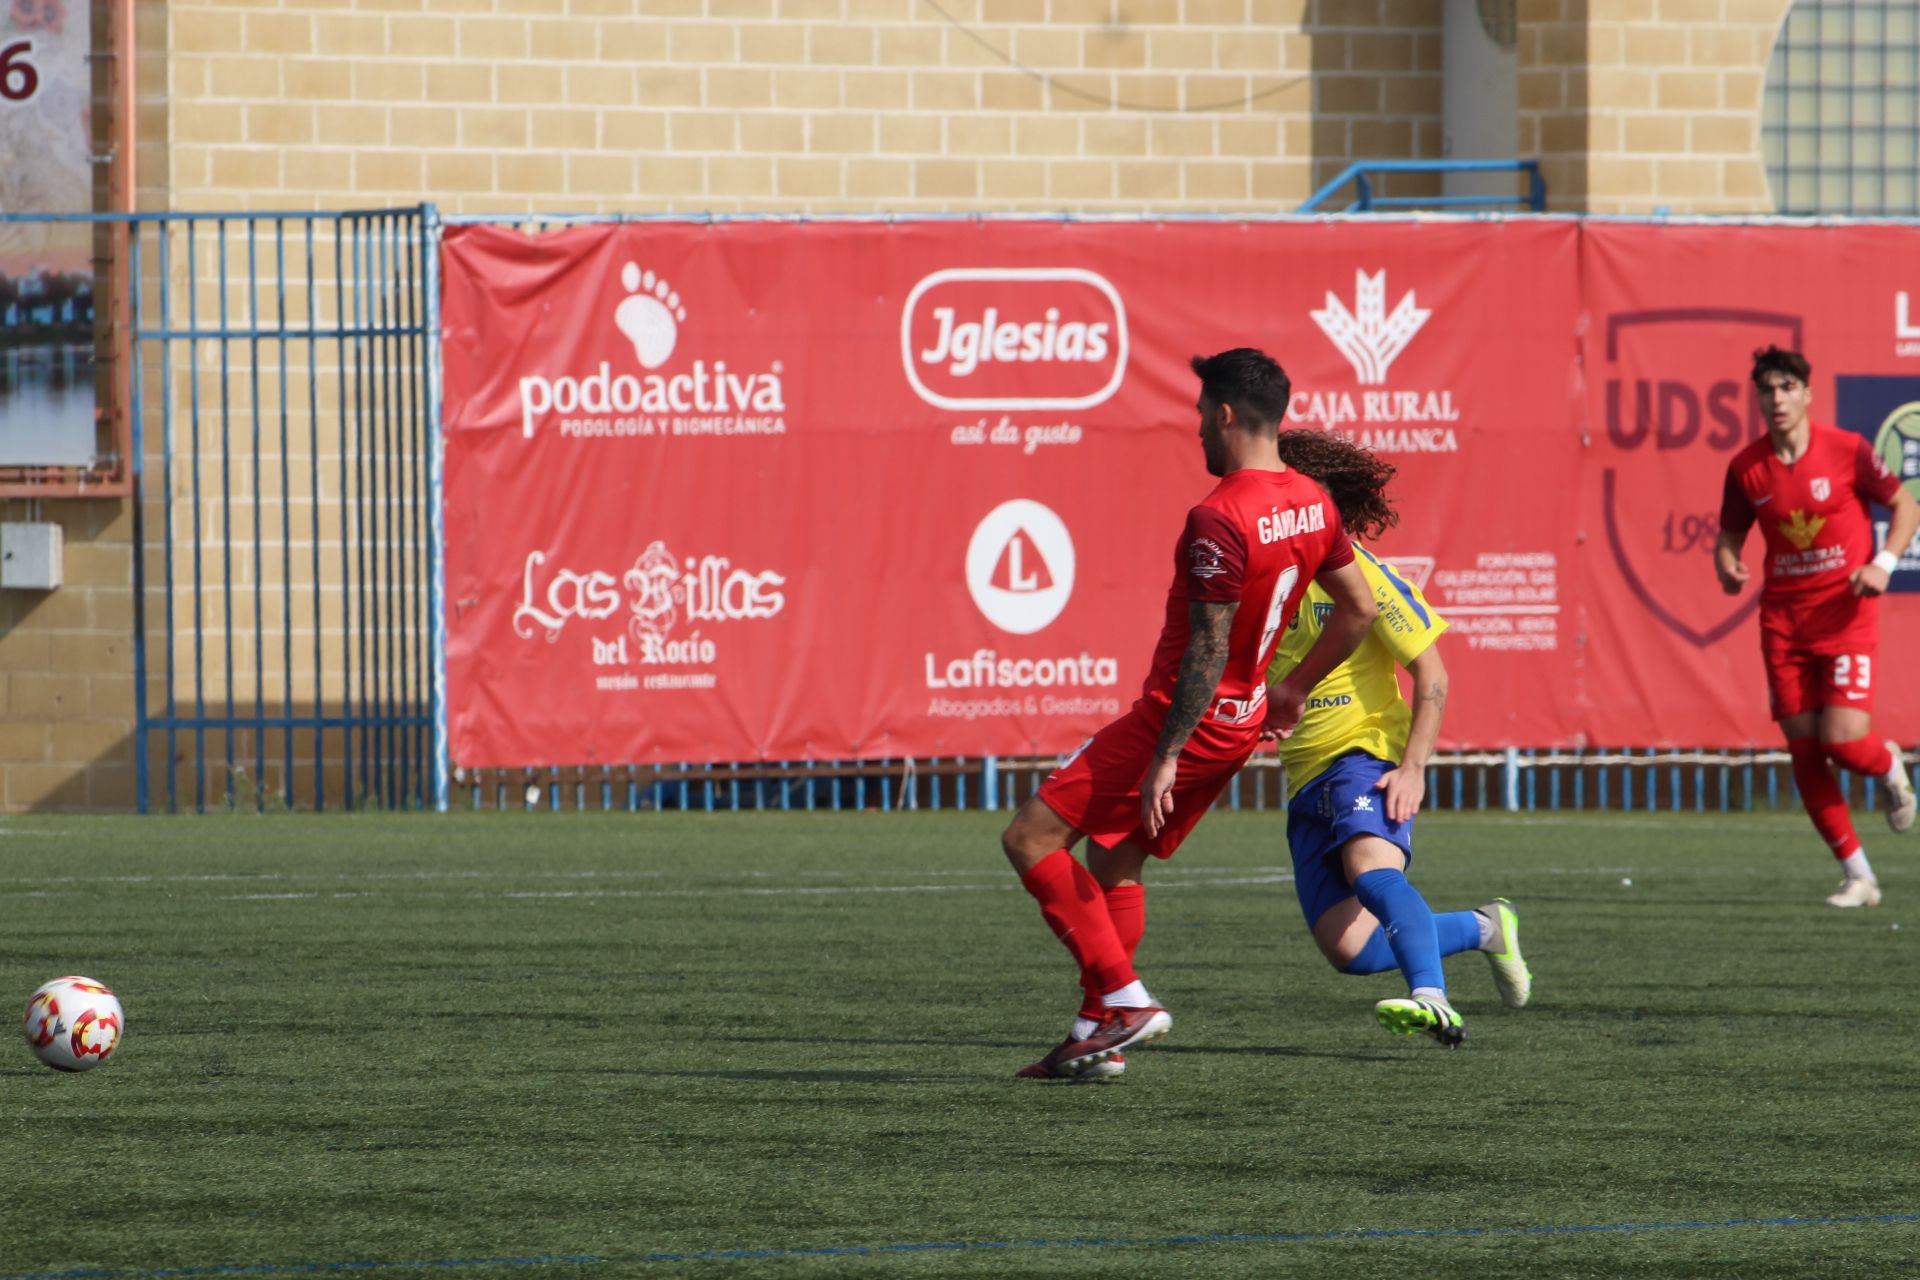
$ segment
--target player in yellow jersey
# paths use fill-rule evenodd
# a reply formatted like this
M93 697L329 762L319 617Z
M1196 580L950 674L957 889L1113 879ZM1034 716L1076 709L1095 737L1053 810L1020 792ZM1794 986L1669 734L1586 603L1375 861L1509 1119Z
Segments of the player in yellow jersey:
M1451 1049L1464 1039L1464 1021L1447 999L1442 957L1471 949L1488 953L1502 1001L1514 1009L1527 1003L1532 979L1519 950L1517 915L1504 897L1475 910L1435 913L1407 879L1413 822L1425 794L1425 766L1439 733L1447 694L1447 674L1436 643L1448 626L1415 586L1355 542L1356 558L1379 606L1377 620L1355 653L1311 690L1301 722L1278 746L1293 789L1287 829L1300 905L1323 956L1342 973L1371 974L1398 967L1408 981L1409 997L1382 1000L1374 1007L1380 1024L1398 1034L1427 1033ZM1372 539L1398 521L1384 489L1396 469L1373 454L1332 434L1296 429L1279 436L1283 461L1320 484L1331 496L1350 535ZM1312 586L1278 645L1267 676L1270 683L1290 672L1313 643L1332 602ZM1413 678L1413 706L1403 696L1397 676L1403 666Z

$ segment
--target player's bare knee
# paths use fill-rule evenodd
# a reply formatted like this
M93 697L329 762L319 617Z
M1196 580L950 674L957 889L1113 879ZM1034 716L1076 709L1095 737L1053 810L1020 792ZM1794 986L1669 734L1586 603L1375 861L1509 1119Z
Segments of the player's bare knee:
M1037 800L1030 800L1017 811L1001 837L1002 848L1015 870L1023 874L1063 846L1052 829L1059 820ZM1034 812L1037 805L1041 812Z

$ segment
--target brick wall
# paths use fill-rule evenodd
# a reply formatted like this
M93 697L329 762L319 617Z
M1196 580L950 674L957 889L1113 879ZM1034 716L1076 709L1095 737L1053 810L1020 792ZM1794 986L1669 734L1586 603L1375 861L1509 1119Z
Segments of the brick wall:
M350 5L313 0L270 7L227 0L170 0L174 199L182 208L333 204L345 196L403 204L428 195L449 212L1012 210L1282 210L1306 196L1315 173L1359 150L1393 154L1437 139L1438 0L949 0L478 0ZM1316 100L1332 126L1313 125Z
M1769 213L1773 209L1760 149L1760 108L1768 59L1791 0L1521 0L1520 73L1521 149L1542 155L1554 208L1621 213Z

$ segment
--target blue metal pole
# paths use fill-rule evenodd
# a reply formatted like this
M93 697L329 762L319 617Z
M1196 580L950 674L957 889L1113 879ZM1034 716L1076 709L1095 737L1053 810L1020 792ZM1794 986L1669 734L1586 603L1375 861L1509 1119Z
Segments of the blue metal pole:
M354 611L354 561L353 557L355 514L350 480L352 457L350 419L352 402L347 341L351 305L345 292L349 264L348 224L342 217L333 218L336 356L338 395L341 587L341 633L343 678L341 704L346 723L342 732L343 806L350 810L356 807L354 758L355 734L353 723L356 681Z
M174 539L172 470L174 403L172 395L172 354L170 341L160 338L161 401L162 533L162 568L165 633L165 712L170 722L177 716L177 669L174 606ZM159 265L159 326L163 332L167 329L170 310L170 224L163 222L158 225L157 242ZM177 733L171 726L166 732L166 779L168 812L178 812Z
M428 526L431 561L428 578L429 611L432 646L430 661L431 688L430 709L434 742L432 758L436 810L445 811L450 758L446 697L446 635L443 603L445 568L442 492L441 353L439 305L439 267L440 221L434 204L422 206L423 232L425 331L423 338L427 384L426 411L429 519Z
M136 717L135 750L137 811L143 815L149 812L150 763L149 759L145 592L146 588L144 517L144 453L140 303L140 243L138 222L130 222L126 227L128 255L127 293L130 330L130 368L126 372L130 403L123 407L129 418L131 456L128 461L133 479L133 590L134 624L133 652L136 687ZM170 501L170 493L163 496L163 507Z
M286 313L287 278L284 218L275 218L276 312L278 342L280 455L280 501L282 533L282 567L281 590L282 616L282 674L285 715L294 715L294 680L291 603L294 591L291 569L291 525L290 438L287 385L289 372ZM295 806L294 733L290 730L283 735L283 801L290 810Z
M325 715L325 672L322 649L323 613L322 605L320 511L322 498L317 396L318 354L314 218L304 219L305 275L308 337L306 345L309 430L309 470L311 561L313 697L315 715ZM325 809L325 732L316 725L313 742L314 762L315 811Z
M255 719L265 718L263 592L265 575L261 529L263 520L259 370L260 337L258 295L257 242L258 220L250 217L246 222L246 245L249 337L252 507L250 523L253 535L253 646L255 662ZM255 747L254 806L257 811L264 807L265 731L255 727L252 735Z
M203 721L205 716L204 653L204 584L203 541L201 521L202 439L199 386L200 382L197 341L189 340L190 414L191 418L192 506L191 538L194 551L194 632L196 716ZM195 810L204 812L206 797L206 743L204 724L195 727L196 780ZM197 325L197 233L190 229L188 239L189 327Z
M223 591L223 633L225 668L225 707L229 716L235 704L235 680L233 642L234 623L232 555L232 520L233 504L231 468L230 342L224 338L219 345ZM218 313L222 331L230 330L227 218L217 220L218 236ZM231 809L235 802L233 783L235 734L231 728L223 732L226 806Z

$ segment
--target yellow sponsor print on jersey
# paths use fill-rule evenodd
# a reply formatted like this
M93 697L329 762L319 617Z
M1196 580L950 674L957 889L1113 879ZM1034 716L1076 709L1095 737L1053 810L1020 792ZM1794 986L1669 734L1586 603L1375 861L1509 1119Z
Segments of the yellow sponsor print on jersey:
M1824 517L1817 516L1809 517L1803 509L1796 508L1791 511L1789 519L1778 524L1781 532L1799 551L1808 549L1826 522Z

